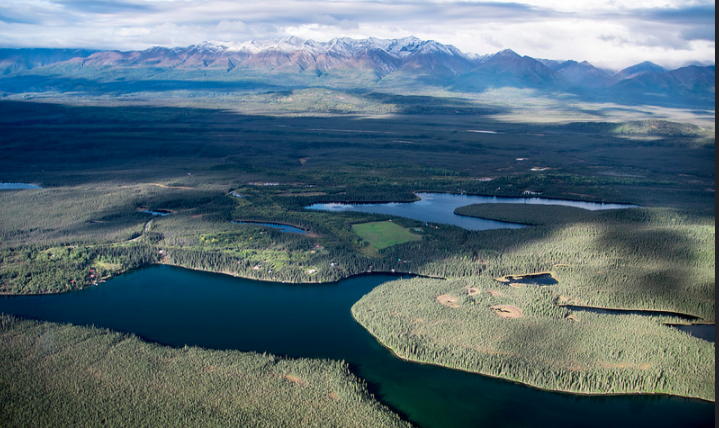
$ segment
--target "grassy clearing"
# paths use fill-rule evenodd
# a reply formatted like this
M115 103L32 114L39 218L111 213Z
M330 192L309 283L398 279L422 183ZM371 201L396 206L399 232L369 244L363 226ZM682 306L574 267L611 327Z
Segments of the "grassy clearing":
M52 426L57 427L97 426L121 427L148 426L187 427L236 426L271 427L391 427L410 426L370 396L364 383L352 374L344 363L322 360L278 358L272 355L229 351L215 351L192 347L177 349L146 343L135 337L100 329L23 320L0 314L0 417L3 426L28 427Z
M363 239L379 250L407 242L420 240L423 238L410 230L412 229L405 228L391 221L384 221L380 222L373 222L356 224L352 225L352 230Z

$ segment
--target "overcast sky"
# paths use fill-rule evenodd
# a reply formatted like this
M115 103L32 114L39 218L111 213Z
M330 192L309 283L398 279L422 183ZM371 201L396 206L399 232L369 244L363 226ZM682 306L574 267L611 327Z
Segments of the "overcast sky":
M172 47L193 45L206 41L237 41L294 35L302 38L326 41L336 37L364 38L368 37L391 38L414 36L453 45L466 52L486 54L509 48L520 54L537 58L586 60L598 66L617 69L648 60L667 67L676 67L692 63L714 64L715 48L715 2L707 0L522 0L515 1L395 0L354 1L344 0L272 0L250 1L210 0L0 0L0 47L73 47L130 50L161 46Z

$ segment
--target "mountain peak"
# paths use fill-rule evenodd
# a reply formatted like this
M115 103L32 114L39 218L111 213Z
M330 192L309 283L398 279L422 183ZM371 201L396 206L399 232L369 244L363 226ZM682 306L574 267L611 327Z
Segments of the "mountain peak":
M522 56L518 54L514 51L510 49L505 49L501 51L500 51L493 55L494 57L519 58Z
M644 62L628 67L616 73L615 76L622 79L628 79L636 77L643 74L650 73L663 73L667 71L666 69L652 62L648 61L644 61Z

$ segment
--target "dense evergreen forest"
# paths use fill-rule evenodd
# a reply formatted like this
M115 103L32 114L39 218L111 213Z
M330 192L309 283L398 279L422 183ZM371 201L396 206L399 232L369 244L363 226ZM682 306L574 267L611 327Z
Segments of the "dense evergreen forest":
M0 190L0 292L7 294L55 293L97 285L123 272L150 264L163 263L263 280L291 282L327 282L369 272L408 272L421 277L381 286L357 304L352 314L383 343L405 358L483 373L550 389L580 392L658 392L714 400L714 346L664 326L672 318L576 314L561 305L672 311L714 322L715 292L714 128L703 119L691 123L665 119L613 120L615 112L588 109L566 110L561 122L538 122L530 106L515 110L454 99L394 96L374 99L368 116L270 111L260 115L254 102L251 112L222 108L133 105L93 105L0 101L1 142L5 155L0 161L0 182L38 183L42 189ZM315 202L414 201L418 191L523 197L527 195L576 200L635 203L641 208L594 212L564 207L523 207L504 204L462 207L457 214L522 223L529 227L513 230L474 231L376 214L319 212L303 208ZM353 225L390 219L401 227L420 230L420 239L379 249L353 231ZM494 280L501 276L549 271L560 281L553 286L515 288ZM237 224L233 220L289 224L308 231L304 234L285 233L257 224ZM490 306L507 305L521 309L521 319L501 319ZM36 327L5 318L7 334ZM451 307L436 300L446 294L453 296Z

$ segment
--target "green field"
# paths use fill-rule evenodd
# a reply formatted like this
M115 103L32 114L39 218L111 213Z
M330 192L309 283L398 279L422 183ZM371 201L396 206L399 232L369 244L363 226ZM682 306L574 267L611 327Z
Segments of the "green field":
M373 222L356 224L352 225L352 230L364 240L368 242L377 249L382 249L407 242L421 240L421 236L414 233L409 229L401 226L391 221L384 221L380 222Z

